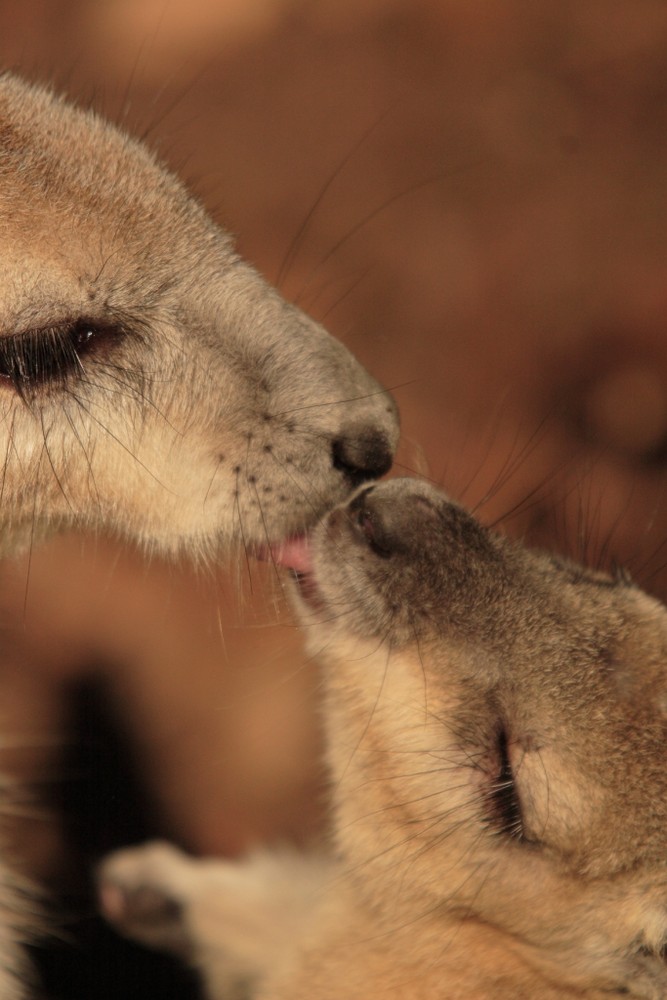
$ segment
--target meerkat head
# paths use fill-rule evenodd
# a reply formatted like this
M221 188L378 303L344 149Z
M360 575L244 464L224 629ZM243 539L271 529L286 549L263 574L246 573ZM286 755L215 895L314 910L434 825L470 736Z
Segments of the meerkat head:
M0 77L0 476L3 545L7 548L28 532L62 523L117 530L169 550L205 548L236 537L254 546L302 530L364 479L378 476L389 468L398 433L395 404L336 341L271 289L236 253L231 239L147 150L95 116L6 74Z
M639 996L661 996L667 983L663 955L667 931L667 610L621 576L615 579L524 548L487 530L462 508L422 481L399 479L363 488L352 500L326 517L307 544L284 561L297 570L300 610L311 650L322 657L328 695L326 713L341 851L378 907L398 892L409 912L442 912L489 923L523 944L533 961L568 971L573 983L625 990L628 982L643 983Z

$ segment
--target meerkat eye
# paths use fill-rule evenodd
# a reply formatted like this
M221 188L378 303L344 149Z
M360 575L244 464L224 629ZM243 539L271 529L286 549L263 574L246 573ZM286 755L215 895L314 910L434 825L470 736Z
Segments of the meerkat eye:
M489 819L492 826L499 832L519 839L523 839L523 826L522 811L510 758L507 732L503 728L498 732L496 747L497 771L489 795L490 812Z
M38 388L60 382L69 375L83 371L83 358L103 342L122 335L122 331L115 327L81 319L73 322L19 333L0 338L0 376L12 385L19 395L26 396Z

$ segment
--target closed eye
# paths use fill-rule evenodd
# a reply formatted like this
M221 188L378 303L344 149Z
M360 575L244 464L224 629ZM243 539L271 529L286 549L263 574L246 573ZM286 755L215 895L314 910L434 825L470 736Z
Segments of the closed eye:
M489 821L498 832L523 840L524 831L521 806L509 754L508 737L505 730L501 729L497 736L496 750L497 758L497 769L496 776L488 796L490 808Z
M0 337L0 378L10 384L22 398L26 398L42 387L51 387L61 384L69 377L83 371L85 357L124 337L126 332L120 326L81 319L65 323Z

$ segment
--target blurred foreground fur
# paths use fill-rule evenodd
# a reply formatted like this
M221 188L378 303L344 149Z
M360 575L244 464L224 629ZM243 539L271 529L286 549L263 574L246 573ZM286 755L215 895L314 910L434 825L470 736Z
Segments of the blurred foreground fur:
M0 87L0 552L7 555L60 527L113 532L165 554L210 557L237 540L251 550L302 531L364 479L381 475L390 466L398 428L393 402L341 346L320 327L280 298L236 253L231 240L148 151L92 114L75 110L50 93L2 73ZM29 919L7 873L0 875L0 996L6 1000L24 995L22 961L16 945Z
M490 532L432 487L412 479L398 479L364 489L321 521L300 561L297 601L310 650L322 660L325 722L334 809L332 846L322 857L261 853L238 863L192 860L164 843L117 853L101 870L101 892L107 913L125 932L154 945L172 947L201 967L212 998L248 996L262 1000L329 1000L340 999L557 1000L624 996L657 1000L667 995L667 768L667 610L623 577L613 578L510 542Z

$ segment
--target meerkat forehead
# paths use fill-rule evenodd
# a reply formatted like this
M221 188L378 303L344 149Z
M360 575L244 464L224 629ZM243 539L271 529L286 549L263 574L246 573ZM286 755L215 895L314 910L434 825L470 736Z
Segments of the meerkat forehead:
M6 73L0 77L0 236L7 251L0 266L3 294L0 306L0 329L13 330L51 320L50 313L65 314L112 297L118 302L148 305L152 297L175 300L192 275L205 286L207 270L211 279L238 261L230 236L215 226L177 178L163 168L148 150L91 112L76 109L45 89L29 87Z
M3 152L0 168L3 201L14 198L13 187L29 189L35 194L43 194L54 207L81 208L81 214L104 198L129 199L128 209L135 201L157 206L165 193L183 190L180 181L161 167L147 148L126 135L93 112L75 107L47 89L28 85L7 73L0 75L0 142ZM20 202L13 207L21 214ZM71 200L74 194L81 200Z

